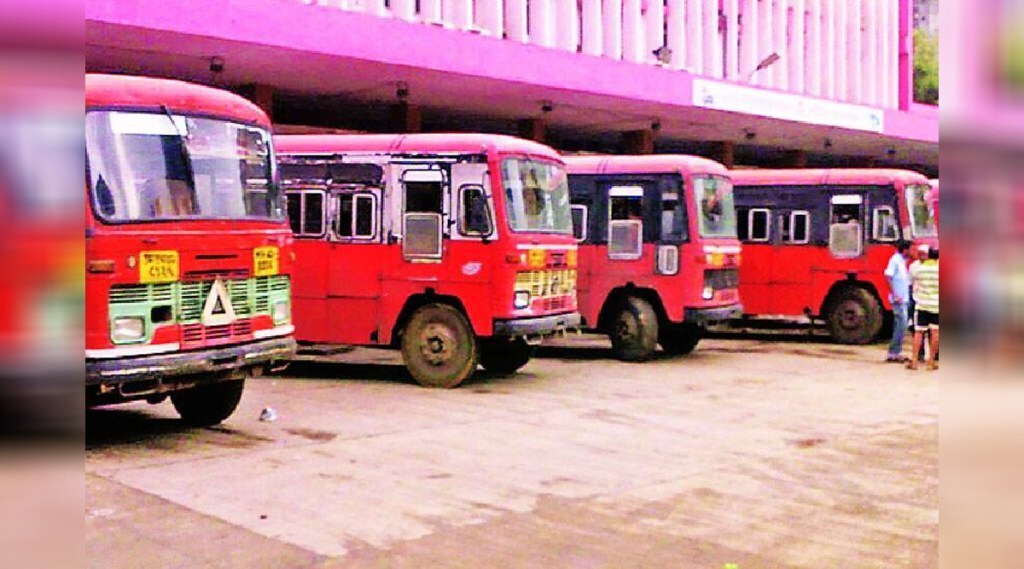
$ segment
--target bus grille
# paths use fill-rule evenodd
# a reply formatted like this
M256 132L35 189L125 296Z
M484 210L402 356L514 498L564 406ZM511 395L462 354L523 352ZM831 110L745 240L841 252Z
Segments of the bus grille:
M734 289L739 287L739 275L737 269L710 269L705 271L704 276L705 287L710 287L714 290Z
M576 270L566 269L559 269L555 270L540 270L520 272L516 275L515 291L528 291L533 299L544 299L545 303L551 305L553 310L568 308L568 302L564 297L572 295L576 288Z

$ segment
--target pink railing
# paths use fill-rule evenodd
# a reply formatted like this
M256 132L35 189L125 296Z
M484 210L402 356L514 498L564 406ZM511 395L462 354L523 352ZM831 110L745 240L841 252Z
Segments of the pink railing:
M907 105L909 52L906 7L909 0L302 0L307 3L434 25L593 56L689 71L697 75L733 81L834 100L890 108Z

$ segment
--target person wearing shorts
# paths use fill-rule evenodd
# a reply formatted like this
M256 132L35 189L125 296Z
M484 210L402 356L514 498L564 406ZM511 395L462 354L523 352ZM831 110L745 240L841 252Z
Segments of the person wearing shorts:
M911 267L910 274L915 305L914 321L913 354L918 354L921 348L926 330L929 335L929 356L927 364L928 369L938 369L936 357L939 345L939 257L937 248L928 252L928 259ZM916 357L912 357L907 367L913 370L919 369Z

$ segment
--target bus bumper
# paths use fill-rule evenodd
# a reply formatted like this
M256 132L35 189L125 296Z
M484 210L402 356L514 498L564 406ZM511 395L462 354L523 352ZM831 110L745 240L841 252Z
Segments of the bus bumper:
M580 328L581 322L581 315L576 312L572 313L541 317L510 320L495 320L493 324L495 336L542 336Z
M290 361L296 352L296 342L292 337L261 340L243 344L148 356L107 359L86 359L86 385L115 386L138 382L155 382L162 385L165 379L183 376L217 375L246 368L271 368L283 365ZM159 389L152 389L148 391L162 391Z
M684 323L692 324L705 325L743 317L743 305L738 303L721 307L707 308L686 308L684 312Z

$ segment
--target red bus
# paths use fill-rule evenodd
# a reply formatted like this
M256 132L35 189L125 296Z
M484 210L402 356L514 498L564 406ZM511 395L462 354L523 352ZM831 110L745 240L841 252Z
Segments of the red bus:
M732 170L738 220L738 233L744 247L744 263L740 288L747 316L790 319L804 316L824 320L833 339L844 344L864 344L876 339L882 328L886 310L892 312L883 271L901 238L938 247L938 237L928 179L916 172L884 169L809 169L801 170Z
M169 395L181 418L191 424L215 424L230 416L240 400L245 379L289 361L295 350L290 312L291 233L286 222L285 202L278 186L268 118L261 110L241 97L216 89L171 80L87 74L85 123L87 200L86 231L86 335L87 403L96 405L142 399L157 403Z
M491 372L512 373L528 362L539 337L579 326L576 299L577 246L573 240L567 181L562 158L547 146L506 136L474 134L414 134L410 135L317 135L279 136L276 140L296 245L295 320L299 342L400 347L406 365L414 379L424 386L454 387L474 373L478 363Z
M575 235L581 244L578 295L585 326L609 335L616 356L626 361L639 361L649 358L659 343L668 354L685 354L695 349L707 324L742 316L738 277L741 249L737 236L731 183L728 170L717 162L697 157L677 155L652 155L644 156L567 156Z

